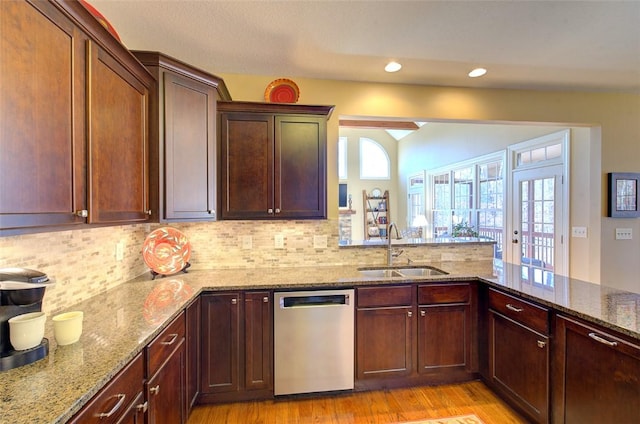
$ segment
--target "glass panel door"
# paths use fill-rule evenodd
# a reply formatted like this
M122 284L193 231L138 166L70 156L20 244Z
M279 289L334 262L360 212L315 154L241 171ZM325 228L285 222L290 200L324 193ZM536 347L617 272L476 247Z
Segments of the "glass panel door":
M562 169L559 165L523 171L516 171L514 175L513 218L512 235L513 261L522 265L522 280L534 285L554 287L553 273L561 272L564 268L563 250L560 246L562 242L562 210L563 206L562 175Z

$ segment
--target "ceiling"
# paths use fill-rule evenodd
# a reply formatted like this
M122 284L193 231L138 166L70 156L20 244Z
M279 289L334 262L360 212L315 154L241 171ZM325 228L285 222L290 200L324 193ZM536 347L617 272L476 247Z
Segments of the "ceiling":
M89 0L115 27L128 49L159 51L215 74L245 74L292 78L296 77L374 82L518 89L640 92L640 0L620 1L372 1L316 1L122 0ZM389 59L403 63L402 70L392 74L382 71ZM470 79L466 74L479 65L489 70L485 77Z

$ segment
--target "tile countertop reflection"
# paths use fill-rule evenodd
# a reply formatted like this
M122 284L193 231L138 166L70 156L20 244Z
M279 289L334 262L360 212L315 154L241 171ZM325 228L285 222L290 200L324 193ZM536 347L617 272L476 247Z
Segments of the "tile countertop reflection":
M194 271L152 280L148 273L67 309L84 311L83 333L79 342L66 346L57 346L53 334L51 320L48 316L45 336L50 340L50 352L47 358L29 365L0 373L0 424L41 423L64 423L85 404L156 336L175 317L202 291L269 289L281 290L317 287L353 287L376 284L401 284L407 280L400 277L366 277L360 274L356 266L312 267ZM606 326L640 340L638 316L640 294L620 291L589 283L555 276L553 288L532 286L516 276L523 270L506 264L501 277L492 276L492 261L458 261L425 264L450 272L445 276L413 278L409 281L435 281L442 282L480 279L486 283Z

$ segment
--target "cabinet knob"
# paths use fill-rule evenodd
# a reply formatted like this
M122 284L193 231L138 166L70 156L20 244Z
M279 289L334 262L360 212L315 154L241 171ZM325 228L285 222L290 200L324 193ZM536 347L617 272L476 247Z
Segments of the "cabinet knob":
M149 390L150 394L158 395L160 390L160 386L158 385L154 386L156 387L151 387Z
M426 312L423 310L421 310L420 313L421 316L424 317L426 316Z
M264 298L263 296L263 303L269 303L269 299L266 295Z
M237 303L237 299L235 298L234 298L231 300L231 304L234 305L238 304Z
M273 209L271 208L268 209L268 214L273 214Z
M88 211L86 210L79 210L75 212L75 216L76 215L79 217L85 218L88 217Z
M408 313L407 313L409 318L411 318L413 315L412 311L408 311Z
M208 214L213 216L215 217L216 212L214 211L216 210L208 210Z
M152 214L152 210L147 210L146 213L147 215L151 216Z
M538 340L537 342L537 346L540 348L544 348L546 346L546 342Z
M278 208L276 208L275 211L276 214L279 214L280 213L280 209Z
M136 405L135 407L138 412L142 412L143 413L147 412L148 408L148 403L146 400L144 403Z

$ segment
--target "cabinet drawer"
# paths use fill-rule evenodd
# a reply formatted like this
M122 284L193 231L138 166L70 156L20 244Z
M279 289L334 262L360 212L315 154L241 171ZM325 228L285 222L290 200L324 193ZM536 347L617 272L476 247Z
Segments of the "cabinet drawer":
M121 417L130 409L130 406L142 391L144 376L144 367L142 354L140 354L134 359L101 390L69 423L95 423L106 424L118 422Z
M403 286L379 287L373 287L357 288L357 307L374 307L397 306L403 306L412 305L413 301L413 286L409 285Z
M489 292L489 306L492 310L545 335L549 334L549 309L530 303L526 301L491 289Z
M462 303L469 303L470 297L470 285L467 283L455 284L457 283L446 283L442 284L437 284L418 286L418 302L420 305L427 304L439 304Z
M181 313L178 317L155 338L147 347L147 363L148 377L153 376L163 363L170 355L176 347L180 346L180 342L185 336L185 314Z

